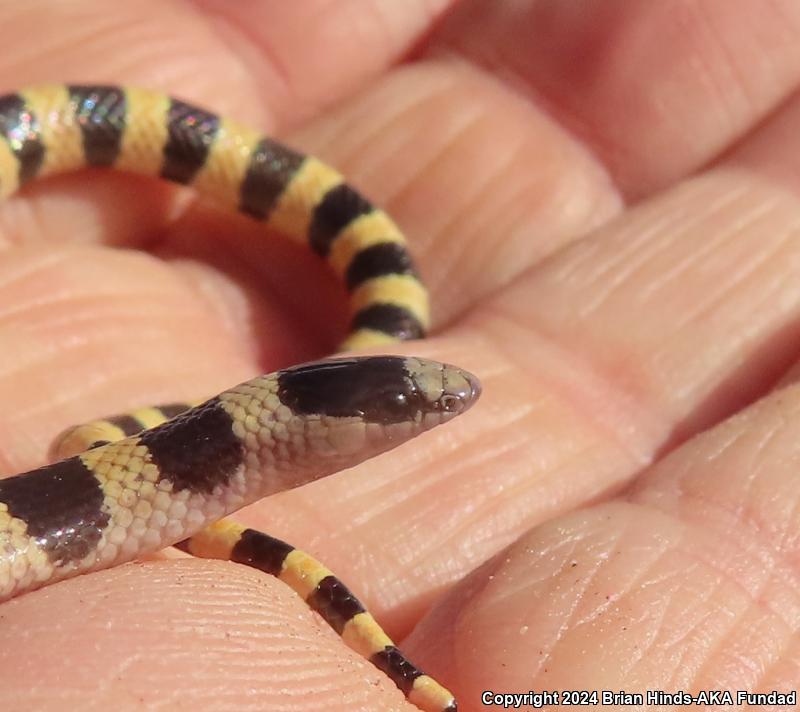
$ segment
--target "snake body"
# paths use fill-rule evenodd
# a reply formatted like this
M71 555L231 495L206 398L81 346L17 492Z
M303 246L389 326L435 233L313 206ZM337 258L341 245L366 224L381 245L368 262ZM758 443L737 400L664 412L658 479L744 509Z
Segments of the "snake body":
M193 407L184 404L145 409L73 429L61 441L58 451L71 457L0 481L0 601L80 573L110 567L173 544L195 555L230 559L278 576L299 593L350 645L387 673L412 703L432 712L457 709L453 695L407 660L343 583L315 559L284 542L221 518L270 493L288 489L358 463L466 410L479 395L478 380L459 368L417 358L378 356L326 360L289 368L245 382ZM345 348L385 344L423 336L429 323L428 300L401 233L391 219L352 189L336 171L321 162L201 108L153 91L118 86L46 85L0 97L0 195L5 197L35 178L95 165L156 176L191 187L221 206L239 210L291 238L305 242L341 277L349 294L351 325Z

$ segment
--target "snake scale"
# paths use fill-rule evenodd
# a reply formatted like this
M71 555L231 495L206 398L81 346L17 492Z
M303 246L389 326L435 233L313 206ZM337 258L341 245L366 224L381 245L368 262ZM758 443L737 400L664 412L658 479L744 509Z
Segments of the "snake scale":
M316 559L286 543L222 517L259 498L330 474L388 449L465 411L481 393L477 378L459 368L424 359L394 356L364 356L317 361L255 378L196 405L178 404L144 409L70 429L56 448L63 460L0 481L0 601L81 573L114 566L173 544L197 556L229 559L279 577L296 591L353 648L386 673L412 703L429 712L456 711L456 701L450 692L411 663L397 648L347 587ZM381 346L424 336L429 324L428 298L399 229L389 217L362 197L331 167L248 128L167 95L131 87L57 84L32 87L0 97L0 197L6 197L36 178L98 165L186 184L217 205L249 215L269 229L310 246L344 283L349 299L352 326L342 348Z

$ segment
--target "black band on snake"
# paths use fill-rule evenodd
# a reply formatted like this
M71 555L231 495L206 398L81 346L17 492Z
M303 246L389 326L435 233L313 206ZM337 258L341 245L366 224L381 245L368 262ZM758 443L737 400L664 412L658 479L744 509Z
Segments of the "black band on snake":
M412 703L429 712L457 709L453 695L407 660L345 585L315 559L286 543L222 518L258 498L328 475L388 449L465 411L481 392L475 377L459 368L417 358L374 356L320 361L257 377L196 405L182 404L148 408L70 429L55 450L64 460L0 481L0 600L79 574L117 565L173 544L195 555L227 559L259 569L285 581L351 646L388 675ZM350 349L423 337L429 325L428 298L400 232L391 219L352 189L334 169L245 127L166 95L129 87L57 85L32 87L0 98L0 196L5 197L35 178L99 165L187 184L220 206L245 213L269 228L304 243L326 261L348 290L352 328L342 347Z

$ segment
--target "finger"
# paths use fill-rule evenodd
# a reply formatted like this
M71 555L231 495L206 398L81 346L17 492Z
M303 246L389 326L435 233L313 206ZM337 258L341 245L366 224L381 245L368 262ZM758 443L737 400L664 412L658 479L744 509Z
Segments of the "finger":
M627 3L623 2L563 3L472 0L461 5L441 27L434 49L454 50L493 73L513 76L521 92L572 130L598 156L626 195L636 199L695 171L750 131L795 89L800 73L800 54L795 38L800 18L800 8L792 2L779 2L766 7L745 2Z
M69 411L68 405L80 409L95 408L99 401L117 402L121 393L151 401L165 400L157 396L160 390L169 391L175 384L168 381L169 370L159 366L161 360L198 362L198 368L183 366L180 388L202 388L202 381L234 377L234 368L246 368L247 357L233 349L241 341L232 329L214 341L215 349L204 349L201 358L187 357L187 344L198 334L225 324L224 306L197 303L197 293L175 282L172 271L149 256L132 257L98 249L90 270L84 260L70 260L70 254L85 256L83 249L64 250L60 255L31 248L15 250L5 263L11 267L5 296L14 297L0 302L10 306L3 318L16 347L3 382L9 431L18 433L17 439L9 438L8 473L24 468L14 459L19 453L31 455L32 465L41 458L26 439L46 432L48 419ZM107 597L97 594L100 584L78 583L63 596L65 601L75 597L108 600L107 617L137 618L112 590ZM44 699L52 699L54 705L67 704L62 692L46 685L20 692L20 699L30 701L29 692L47 709ZM86 384L74 383L92 359L104 360L108 363ZM73 349L53 351L51 338L73 340ZM102 319L103 308L114 314L126 315L128 332L114 319ZM151 349L149 339L168 332L174 337ZM34 596L28 605L54 610L47 600ZM138 655L138 647L120 645L120 655ZM44 378L52 383L50 399L42 399ZM60 372L56 376L46 367L55 354ZM86 649L93 649L94 629L86 629ZM387 480L393 464L388 461L377 474ZM227 600L220 599L223 620L230 613ZM436 453L424 460L436 471ZM363 703L362 709L384 708L380 703ZM41 294L41 285L47 284L55 297ZM447 457L447 442L440 443L440 457ZM75 394L88 390L90 398L80 401ZM151 379L146 375L161 369L161 379ZM142 669L134 668L126 680L135 679ZM430 445L418 445L415 450L419 455ZM75 328L88 320L90 328ZM68 634L74 644L82 638ZM77 332L90 340L74 339ZM68 389L60 388L65 382L74 384ZM318 683L326 689L332 686L325 681ZM309 665L312 669L318 664L313 658ZM350 709L347 701L338 709ZM176 640L176 651L184 641ZM161 621L154 630L168 623ZM167 608L166 621L172 616Z
M257 345L237 330L241 308L267 331L284 337L307 326L285 323L286 316L267 302L264 313L255 316L239 290L229 294L224 302L209 297L235 289L234 285L216 286L216 275L168 266L151 257L98 249L68 248L58 251L33 247L15 250L0 263L0 303L8 306L0 313L5 339L15 347L4 351L0 382L0 396L5 404L3 414L2 471L8 475L39 465L55 435L72 424L142 405L208 396L250 375ZM385 600L386 608L403 601L403 617L390 626L395 634L407 629L438 592L442 582L430 576L429 566L441 567L436 550L442 516L455 517L447 492L453 439L453 434L422 440L396 457L375 462L336 483L329 492L307 492L309 505L292 506L285 512L295 531L304 530L303 545L315 550L320 540L327 544L319 551L333 553L327 562L348 575L355 563L361 567L358 593ZM270 516L268 506L258 527L279 534L283 519ZM282 343L274 338L271 360L292 358L279 352ZM453 349L438 354L451 362L460 360ZM408 353L423 353L418 346L405 348Z
M444 129L430 145L453 157L430 183L424 169L410 179L405 196L422 219L419 231L431 230L430 251L422 250L422 272L432 276L440 322L464 309L481 294L512 278L529 260L534 260L616 208L616 199L606 190L605 179L559 138L558 128L543 120L529 140L527 134L533 117L510 100L506 123L495 124L493 107L506 98L492 84L456 67L430 67L409 74L368 96L348 117L345 112L307 132L308 142L333 153L342 138L330 132L335 123L361 115L359 131L387 137L387 145L394 142L385 124L401 122L408 111L407 96L415 82L428 81L430 101L411 110L420 113L406 116L415 127L408 139L413 143L424 139L431 117L448 110L455 128L471 97L481 96L481 109L470 118L474 125L465 137ZM202 287L215 302L230 306L226 314L242 339L255 330L261 358L252 370L269 369L277 363L268 357L278 351L289 360L317 353L341 334L342 317L335 318L337 293L322 281L308 259L291 257L270 243L262 244L255 229L242 228L242 240L225 239L226 254L241 261L233 264L220 259L219 239L225 230L198 209L176 220L171 200L150 200L158 191L144 194L148 207L144 219L134 219L133 203L121 189L122 180L112 179L96 201L83 181L55 181L29 193L9 211L10 231L26 232L25 242L40 239L59 242L76 238L88 242L107 240L123 245L129 240L151 244L156 235L161 253L194 256L242 281L257 263L268 265L256 275L261 284L275 284L277 294L299 294L289 300L303 324L328 337L313 344L281 331L277 340L273 328L259 328L258 280L247 295L256 305L243 306L239 287L224 280L205 279ZM359 182L374 184L376 193L390 192L399 186L381 184L381 176L401 176L417 169L416 154L398 150L391 162L374 164L365 176L354 158L363 154L361 145L353 142L339 161L348 172L352 166ZM87 383L109 373L112 364L140 359L143 351L127 349L123 339L83 351L83 376L69 372L70 383ZM465 224L453 223L477 185L474 176L483 176L493 155L498 162L488 171L490 188L480 206L485 212L471 229L471 241L478 244L487 233L504 249L494 249L490 244L478 251L462 238ZM134 398L138 406L144 396L139 378L125 383L121 375L116 383L118 403L110 403L111 388L93 405L99 413L125 409ZM508 157L523 156L512 168L508 186L530 174L528 163L545 158L543 175L508 201L503 181ZM483 136L493 132L514 138L514 149L501 154L483 151ZM185 379L184 361L159 363L159 383ZM95 252L73 257L73 269L83 266L87 275L73 278L91 285ZM499 219L522 223L513 240L484 227ZM121 333L137 333L137 320L121 312L114 320ZM552 195L529 213L530 195L544 186L552 187ZM65 424L88 408L80 406L54 414L54 423ZM540 221L549 243L529 241L525 231ZM173 351L183 332L163 329L167 353ZM91 330L81 338L92 344L95 321L88 312L81 327ZM85 300L83 308L101 313L106 305L100 300ZM97 214L80 214L82 199L99 208ZM438 235L434 227L443 218L452 226ZM136 284L129 282L129 302L136 303ZM438 200L443 192L454 197L450 206ZM77 338L75 332L50 335L67 340ZM46 313L28 314L30 327ZM208 324L196 333L214 334L218 331ZM557 209L568 194L569 212ZM386 152L378 142L373 147L376 157ZM48 426L38 440L49 438L54 430ZM20 221L32 227L33 236L20 228ZM159 229L162 220L170 220L170 230ZM29 398L11 383L11 392ZM471 171L464 171L464 157L469 158ZM150 334L158 327L158 319L149 324ZM385 116L373 110L379 106L387 107ZM465 156L465 151L474 145L480 150ZM487 251L495 262L487 265ZM158 353L154 343L148 353ZM215 382L211 392L223 386ZM141 360L155 366L147 356Z
M447 513L429 518L435 530L413 543L440 586L473 567L536 523L617 489L661 453L762 396L797 358L797 315L800 311L800 245L796 234L798 202L790 186L727 162L643 204L578 245L565 249L502 293L436 344L437 350L451 344L454 357L483 378L485 395L473 415L481 430L471 433L469 421L453 425L454 449L433 497L417 496L413 479L400 479L392 507L418 511L430 502L445 502ZM318 537L314 553L327 560L326 544L309 523L290 519L290 508L322 516L328 502L351 496L328 482L318 484L316 506L293 493L278 501L285 512L275 515L289 540ZM397 552L399 546L381 533L391 526L376 515L367 527L359 519L360 538ZM356 587L368 587L373 568L364 563L347 576ZM401 601L402 582L390 583L393 589L379 593L383 600ZM774 143L771 155L787 155ZM762 172L772 165L765 151ZM354 526L341 520L338 532ZM793 124L777 118L786 131Z
M451 526L449 545L440 549L473 566L536 523L615 490L659 454L760 396L796 358L796 316L800 301L797 276L800 254L795 233L798 209L794 196L720 172L699 178L644 205L582 244L564 251L481 309L450 336L460 342L466 365L484 379L484 428L469 443L449 482L455 511L469 512Z
M679 427L670 437L674 442L712 424L763 394L794 361L798 296L795 283L800 257L797 252L796 228L798 211L796 166L791 157L799 102L789 102L737 148L703 174L627 212L625 218L576 248L567 250L497 300L501 313L509 305L508 318L554 338L568 349L592 354L593 367L623 387L637 402L653 405Z
M378 0L325 3L320 0L295 6L271 2L230 5L213 1L168 5L150 0L108 14L102 1L87 0L55 6L43 0L22 4L7 2L0 4L0 15L5 37L0 83L6 90L36 82L69 81L143 84L180 94L187 99L213 105L215 109L270 128L310 114L314 109L353 90L381 72L416 43L452 0L397 4Z
M47 353L54 357L63 353L53 348L54 343L80 338L85 346L77 359L67 361L67 372L61 374L73 386L67 393L58 388L57 364L48 374L54 384L53 391L59 394L60 408L48 401L53 425L43 422L41 415L44 404L32 382L47 365L35 358L37 369L31 369L28 379L19 379L18 372L10 368L6 382L8 403L17 406L8 411L27 415L12 419L20 440L29 446L22 456L16 456L17 442L12 435L8 473L38 464L39 458L28 440L34 431L41 453L53 434L75 420L82 420L91 411L91 415L113 412L149 401L168 401L187 396L179 392L159 395L178 381L184 385L199 389L191 397L215 392L222 384L207 388L203 385L214 381L212 374L218 371L226 386L235 371L230 364L241 364L243 354L230 355L240 334L233 330L220 334L215 322L231 314L207 313L209 305L190 292L183 298L180 293L186 284L164 285L165 273L151 274L146 270L126 269L122 261L105 260L96 253L73 253L69 271L56 264L57 276L51 277L46 270L33 269L34 279L43 285L53 279L62 300L62 313L71 315L63 329L51 329L53 318L58 312L51 302L45 310L36 300L31 304L24 302L26 293L36 295L34 289L16 290L16 273L29 274L29 268L16 262L20 254L15 253L8 264L8 274L12 284L6 295L6 303L15 305L17 317L11 327L24 323L29 331L37 332L37 319L42 321L37 338L48 342ZM203 348L202 367L187 374L186 345L199 334L210 335L216 345L225 345L219 350ZM115 309L112 324L115 336L108 333L110 299L103 299L104 288L117 293L117 302L125 308ZM408 591L407 596L415 596L420 588L429 597L431 587L423 570L413 588L397 579ZM158 310L176 317L164 320L148 317L147 304L158 306ZM163 348L141 337L160 333L166 338ZM253 317L252 311L234 315L236 325ZM159 372L159 378L145 383L147 369ZM148 293L154 280L159 285L155 299ZM83 311L76 320L75 302L80 302ZM102 389L81 388L81 384L100 384ZM402 543L403 533L391 535L395 543ZM266 329L267 333L283 335L283 329ZM426 460L432 466L436 465L437 456ZM98 283L96 273L105 275L106 279ZM138 348L131 348L131 339L135 339ZM139 292L143 285L147 286L141 298ZM94 290L100 292L97 299L92 298Z
M0 262L0 334L7 346L0 357L0 395L5 405L0 420L3 437L0 446L0 462L8 475L40 464L54 437L70 425L147 405L208 397L252 376L258 362L290 363L321 348L309 331L265 291L258 272L243 272L239 263L220 264L221 273L198 262L171 257L166 263L147 254L97 248L30 246L5 252Z
M373 87L290 136L290 140L304 146L340 168L353 183L384 205L410 237L413 252L431 289L435 323L440 329L553 253L619 213L620 198L595 160L550 118L527 105L512 90L462 62L438 58L397 69Z
M477 709L482 690L509 691L535 689L626 690L796 690L800 674L796 653L800 621L797 590L798 516L797 460L800 422L800 388L794 386L782 390L690 442L658 464L630 492L617 499L553 521L534 530L465 581L428 629L451 662L445 677L460 679L460 692L467 709ZM413 642L424 648L425 630Z
M210 3L202 9L196 4L165 6L158 3L143 3L110 17L101 4L88 0L54 8L46 3L31 3L22 8L7 2L0 5L0 18L7 37L0 73L0 85L9 91L34 83L53 79L138 84L167 91L274 134L277 127L309 114L312 104L322 105L354 90L405 52L448 5L447 0L401 5L382 2L339 3L325 11L324 3L292 7L271 3L252 3L231 8ZM154 233L161 233L186 209L175 201L174 192L126 178L113 180L114 191L96 187L106 176L53 180L46 188L32 186L23 205L4 209L0 229L7 241L49 239L62 234L79 234L83 240L117 244L150 244ZM348 53L330 50L357 16L362 41L348 43ZM131 219L133 206L140 210L147 205L147 220ZM321 75L321 67L341 81L337 86ZM31 37L36 37L36 57L30 57ZM115 51L107 51L110 38ZM304 41L287 41L290 36Z
M445 427L425 433L393 451L350 469L301 488L261 500L236 514L236 520L299 545L330 567L373 612L392 638L401 639L460 573L462 562L472 561L469 550L475 543L470 529L478 524L484 545L500 536L504 526L482 520L486 513L476 504L486 497L483 481L471 475L497 451L485 452L482 435L487 415L481 403ZM392 350L453 363L465 363L462 341L439 340L400 345ZM484 374L491 373L492 366L475 353L468 361Z
M233 4L220 0L203 0L198 3L214 26L217 34L227 42L234 53L245 59L254 59L271 72L270 104L282 107L280 124L293 123L319 113L320 108L358 89L379 76L395 63L403 59L448 9L455 4L455 0L427 0L415 3L397 3L390 0L346 0L342 1L314 0L300 4L265 2Z
M319 155L338 167L364 193L395 216L409 236L422 273L431 284L437 324L443 324L566 243L605 220L620 207L603 173L557 126L478 73L456 64L434 62L400 72L339 110L288 138L292 144ZM78 239L86 243L149 245L157 238L160 244L174 242L180 219L198 226L196 239L202 242L208 213L176 202L174 194L141 180L126 188L126 177L103 183L105 175L98 171L91 180L76 176L35 184L0 213L0 232L10 244ZM243 262L254 264L265 238L252 231L253 239L241 242ZM134 218L143 203L148 205L144 220ZM238 249L224 237L225 249L236 254ZM287 268L283 262L271 272Z
M792 271L794 244L784 230L795 221L791 202L776 201L763 221L742 230L742 215L753 208L746 200L726 199L729 185L710 176L641 208L631 219L630 232L608 229L586 246L567 251L481 313L453 340L453 353L470 355L451 358L487 376L485 409L490 425L480 437L459 439L457 453L433 493L450 492L443 525L435 518L437 548L426 551L426 529L412 542L397 536L391 522L374 515L354 539L387 545L393 561L414 559L413 550L425 553L424 583L410 587L403 576L379 594L398 608L413 600L415 616L437 591L540 519L593 497L625 481L669 442L729 412L765 385L756 374L743 390L721 388L746 359L754 373L776 373L787 363L785 351L762 347L776 334L782 334L793 309L795 280L779 277ZM764 271L749 281L741 299L728 299L726 293L739 285L741 256L755 254ZM391 488L397 502L432 501L401 476ZM274 533L304 544L320 534L304 521ZM316 512L327 512L329 502L347 499L323 483L317 495ZM776 282L780 288L777 310L748 312L753 304L762 304ZM362 561L354 585L361 594L377 572ZM709 234L718 236L707 252L692 263L697 242ZM643 279L649 285L660 276L669 275L638 304ZM711 359L696 344L707 337L717 345ZM701 205L700 219L687 222L684 215ZM308 547L324 561L330 560L323 541L322 548ZM750 327L743 339L736 327L744 318ZM592 366L574 354L592 353ZM695 313L699 295L710 301ZM709 278L719 291L707 296ZM486 467L488 459L502 463L499 467ZM612 376L625 375L620 385ZM351 582L348 568L341 575ZM610 293L597 287L614 286Z
M206 710L258 709L320 710L383 710L401 712L414 710L386 677L365 660L348 649L298 597L277 580L231 563L191 560L141 563L83 577L25 596L6 605L0 625L4 639L17 642L0 650L0 677L6 702L11 708L46 710L114 708L124 710L195 707Z

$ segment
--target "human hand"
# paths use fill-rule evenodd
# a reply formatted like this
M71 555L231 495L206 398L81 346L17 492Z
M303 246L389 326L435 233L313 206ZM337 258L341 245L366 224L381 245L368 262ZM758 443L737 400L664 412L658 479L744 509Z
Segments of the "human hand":
M797 519L794 474L798 392L791 384L800 289L794 161L796 8L726 3L682 4L468 2L433 27L448 3L323 2L115 6L83 1L69 5L0 3L3 89L52 80L103 81L156 87L271 131L329 161L399 220L433 292L435 337L397 350L453 361L483 376L484 401L462 421L360 468L258 504L241 515L244 521L312 551L360 594L392 634L404 636L409 657L457 691L462 710L480 709L481 693L560 689L794 689L800 676L794 661ZM66 424L146 403L204 396L261 371L317 355L344 331L338 292L313 259L278 241L264 242L256 225L214 212L155 182L97 172L38 183L0 211L3 360L2 471L12 474L40 463L48 442ZM282 584L232 564L183 559L126 566L59 584L5 606L0 680L9 709L196 707L200 709L404 709L391 683L344 647ZM145 247L151 254L110 250L106 245Z

